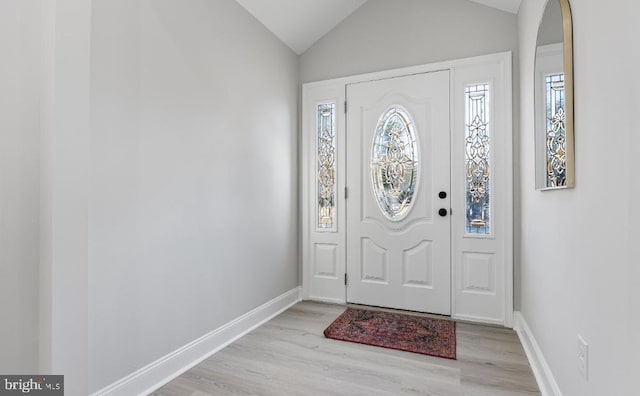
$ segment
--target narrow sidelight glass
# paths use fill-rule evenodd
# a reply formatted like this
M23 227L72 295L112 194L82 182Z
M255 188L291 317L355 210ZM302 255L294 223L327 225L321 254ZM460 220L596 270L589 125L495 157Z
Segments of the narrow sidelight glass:
M321 230L336 231L336 176L337 172L336 165L336 140L335 117L335 103L325 103L317 105L317 197L318 201L317 212L317 228Z
M465 105L466 109L465 120L466 129L465 144L465 164L466 204L466 234L482 234L486 235L491 233L491 194L490 135L490 91L488 83L468 85L465 90Z

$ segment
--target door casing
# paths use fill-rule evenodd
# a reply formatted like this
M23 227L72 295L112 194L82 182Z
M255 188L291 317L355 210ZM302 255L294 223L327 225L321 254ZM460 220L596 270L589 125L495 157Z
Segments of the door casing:
M453 318L513 327L513 203L512 92L511 51L489 55L397 69L303 84L301 143L301 203L300 207L302 240L301 252L302 270L301 278L303 299L342 304L346 302L345 274L346 270L345 166L346 162L345 111L349 109L345 99L346 86L350 84L448 69L451 75L450 115L452 132L451 143L452 173L456 172L464 159L463 142L465 130L464 119L464 87L468 84L487 82L492 86L492 109L493 118L492 133L492 164L493 234L486 236L473 236L465 234L463 229L464 217L464 181L459 181L452 175L452 223L451 314ZM329 101L336 103L337 147L337 227L335 232L318 231L315 226L315 123L314 110L318 104Z

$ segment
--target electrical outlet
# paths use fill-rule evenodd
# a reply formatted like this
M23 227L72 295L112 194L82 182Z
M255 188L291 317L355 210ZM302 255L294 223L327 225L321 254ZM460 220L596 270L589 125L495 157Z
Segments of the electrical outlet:
M586 341L578 334L578 367L581 374L585 380L588 380L588 345Z

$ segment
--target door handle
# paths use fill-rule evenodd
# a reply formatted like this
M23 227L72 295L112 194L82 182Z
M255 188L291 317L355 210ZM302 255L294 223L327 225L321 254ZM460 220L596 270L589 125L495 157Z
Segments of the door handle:
M443 217L447 216L448 212L448 210L444 208L440 208L442 209L439 209L438 214L442 217Z

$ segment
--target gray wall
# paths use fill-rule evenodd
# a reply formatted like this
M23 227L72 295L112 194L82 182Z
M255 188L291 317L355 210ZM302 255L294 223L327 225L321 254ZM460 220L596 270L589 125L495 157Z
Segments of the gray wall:
M519 26L522 103L521 153L522 239L522 287L521 310L563 395L637 395L637 376L640 371L640 318L640 290L637 285L640 274L637 246L640 235L638 201L640 190L637 161L640 156L640 142L636 118L640 104L637 93L640 83L637 71L639 46L631 44L640 34L640 5L636 0L592 1L572 1L574 47L576 188L567 190L539 192L534 189L534 58L538 26L543 13L545 0L524 0L519 15ZM577 337L579 333L589 343L589 379L584 381L578 370Z
M0 261L0 374L17 374L34 373L38 371L38 313L39 205L39 146L40 44L42 31L40 24L42 1L2 0L0 6Z
M191 0L188 7L176 0L94 0L92 24L90 183L89 204L89 338L90 390L97 390L297 286L297 116L299 73L299 58L233 0Z
M41 149L40 188L40 340L39 373L63 373L65 377L65 394L71 396L87 394L88 361L87 350L88 305L87 276L88 173L90 100L89 92L91 3L85 0L45 1L42 15L43 37L42 44L43 54L40 145Z
M514 52L513 85L513 119L514 131L518 131L519 119L519 73L517 65L518 56L517 19L516 15L464 0L370 0L316 43L301 58L301 77L303 82L315 81L420 64L424 64L507 51ZM519 178L514 178L514 221L515 225L514 264L514 305L519 307L519 213ZM514 132L514 175L518 174L519 135Z
M369 0L304 53L301 58L301 76L303 82L307 82L407 66L449 60L517 49L517 16L465 0Z

